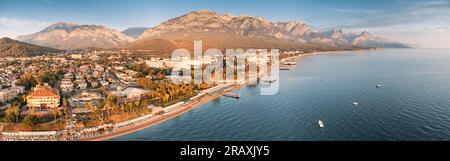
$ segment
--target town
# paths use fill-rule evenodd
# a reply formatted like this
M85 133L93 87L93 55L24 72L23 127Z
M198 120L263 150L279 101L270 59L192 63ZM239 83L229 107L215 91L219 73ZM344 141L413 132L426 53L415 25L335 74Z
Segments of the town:
M187 83L177 84L172 82L171 71L177 63L168 58L144 58L132 56L131 51L123 50L85 50L81 51L67 51L63 53L49 54L43 56L25 57L16 58L12 57L0 58L0 82L1 86L0 97L0 131L4 140L77 140L111 133L118 128L136 124L133 120L140 122L173 111L178 107L191 106L200 102L204 102L207 96L215 98L214 94L229 90L238 85L231 83L218 85L202 83L201 84ZM207 58L198 61L192 61L188 66L195 64L207 65L219 60ZM298 51L285 51L280 57L290 57L298 55L304 52Z

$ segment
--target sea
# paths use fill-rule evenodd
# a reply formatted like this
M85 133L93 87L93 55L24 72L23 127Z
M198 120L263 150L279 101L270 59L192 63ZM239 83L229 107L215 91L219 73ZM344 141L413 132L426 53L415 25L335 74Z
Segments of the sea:
M338 52L329 52L321 53L296 59L297 65L289 70L280 70L279 90L276 95L260 95L260 85L249 86L239 89L240 99L221 97L199 107L176 118L131 134L118 137L110 140L183 141L417 141L446 141L450 140L450 50L424 49L386 49L380 50ZM318 121L323 121L324 127L320 129ZM352 102L359 102L356 107Z

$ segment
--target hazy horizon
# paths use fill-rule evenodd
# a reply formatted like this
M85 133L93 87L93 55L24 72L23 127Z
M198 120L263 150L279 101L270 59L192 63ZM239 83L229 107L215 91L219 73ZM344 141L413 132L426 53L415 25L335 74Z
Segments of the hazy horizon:
M0 0L0 37L9 37L14 39L18 36L37 32L49 25L56 22L74 22L80 24L88 24L103 25L121 31L130 27L152 27L171 18L177 17L192 11L205 9L224 14L257 16L267 18L272 21L288 21L295 20L304 22L312 26L316 30L342 29L347 33L358 33L364 31L368 31L378 36L394 41L425 48L450 48L450 1L436 0L429 1L415 0L411 1L407 0L360 1L354 0L330 1L325 0L311 1L296 1L292 0L274 1L265 0L256 2L252 0L246 1L238 1L234 0L224 1L189 0L183 1L170 0L166 1L146 1L138 0L128 1L110 0L106 1L98 0L83 0L77 1L57 0L26 0L22 1L6 0Z

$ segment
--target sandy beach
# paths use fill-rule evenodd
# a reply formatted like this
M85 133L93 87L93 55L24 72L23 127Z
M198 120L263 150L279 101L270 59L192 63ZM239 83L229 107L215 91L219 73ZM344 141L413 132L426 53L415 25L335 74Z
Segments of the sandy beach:
M209 96L201 100L192 102L186 103L180 107L176 110L160 115L140 124L131 126L124 128L122 128L115 132L111 134L106 135L102 135L93 137L80 139L80 141L102 141L125 135L139 131L169 120L179 116L196 108L214 99L218 98L222 96L226 93L230 92L246 86L250 83L245 84L236 85L229 89L223 92L218 93ZM320 52L312 52L314 53L302 54L282 59L280 62L292 59L300 58L317 54L320 54Z
M161 123L179 116L196 108L214 99L218 98L222 96L226 93L233 91L246 86L248 84L243 84L239 85L236 85L229 89L223 92L217 93L213 95L207 97L198 101L190 102L183 105L178 109L167 113L160 115L149 120L144 123L139 124L120 129L114 133L106 135L97 136L93 137L80 139L79 141L103 141L107 140L124 135L136 132L152 126Z

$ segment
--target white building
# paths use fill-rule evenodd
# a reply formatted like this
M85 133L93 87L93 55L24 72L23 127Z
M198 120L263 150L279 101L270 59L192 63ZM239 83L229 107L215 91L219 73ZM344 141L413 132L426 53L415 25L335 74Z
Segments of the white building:
M61 80L61 82L60 87L63 92L69 92L73 90L73 88L74 84L72 82L70 78L65 78Z
M123 90L111 91L111 94L118 96L123 100L124 99L128 100L129 101L133 101L140 100L144 95L148 93L148 91L140 88L130 87L128 87Z
M96 106L97 106L100 99L102 99L101 95L96 93L86 92L84 91L74 96L69 99L69 103L70 103L72 107L79 107L83 108L88 104L90 103Z
M20 86L13 86L11 87L6 89L0 90L0 102L4 102L14 99L18 95L24 93L24 87Z

